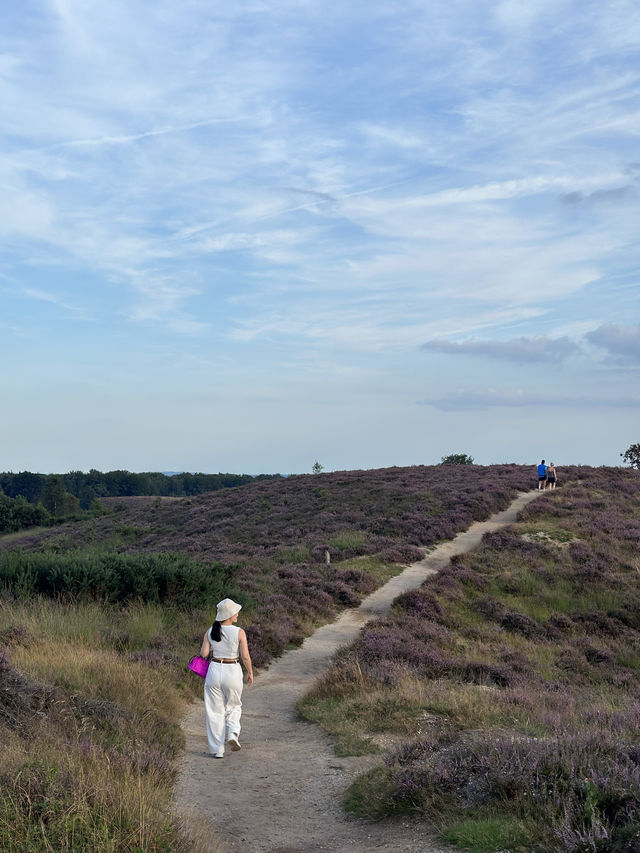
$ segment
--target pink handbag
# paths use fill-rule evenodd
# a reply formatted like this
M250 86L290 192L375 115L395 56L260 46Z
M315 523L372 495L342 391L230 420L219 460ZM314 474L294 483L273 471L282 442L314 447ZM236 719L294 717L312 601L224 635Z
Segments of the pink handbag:
M189 660L188 668L203 678L206 677L209 666L209 661L198 655L196 655Z

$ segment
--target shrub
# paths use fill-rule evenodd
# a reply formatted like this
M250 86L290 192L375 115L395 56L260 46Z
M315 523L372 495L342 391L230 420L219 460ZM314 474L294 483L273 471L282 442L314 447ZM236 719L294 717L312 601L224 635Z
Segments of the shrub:
M195 600L213 605L222 598L228 588L229 574L221 565L206 566L178 554L158 554L136 555L105 553L83 555L35 553L17 550L0 555L0 583L5 589L19 597L39 595L68 600L92 599L108 603L125 602L139 599L148 602L172 603L180 607L190 608Z

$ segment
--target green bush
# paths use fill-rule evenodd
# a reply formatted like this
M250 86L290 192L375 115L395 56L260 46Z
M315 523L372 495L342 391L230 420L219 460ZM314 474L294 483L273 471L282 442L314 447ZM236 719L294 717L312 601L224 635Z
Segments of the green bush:
M40 504L31 504L23 497L11 498L0 494L0 534L14 532L20 530L49 524L51 519L46 509Z
M170 553L128 554L109 553L77 554L33 553L15 549L0 556L0 585L19 598L40 595L67 600L92 599L108 603L122 603L140 599L146 602L171 604L183 608L214 604L228 592L230 571L220 564L202 564L183 555Z

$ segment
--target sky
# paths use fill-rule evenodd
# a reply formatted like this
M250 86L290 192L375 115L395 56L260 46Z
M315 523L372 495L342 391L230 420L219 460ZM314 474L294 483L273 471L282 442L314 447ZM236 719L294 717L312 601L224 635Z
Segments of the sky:
M1 5L0 16L0 471L98 470L305 473L318 461L327 471L438 463L446 454L465 453L484 466L498 463L620 465L620 454L640 439L640 9L636 0L348 0L154 0L25 0Z

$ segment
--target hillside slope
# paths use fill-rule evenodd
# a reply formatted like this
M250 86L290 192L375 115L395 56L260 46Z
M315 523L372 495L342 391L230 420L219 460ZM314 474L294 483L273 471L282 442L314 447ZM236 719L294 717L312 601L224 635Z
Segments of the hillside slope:
M353 606L403 565L421 558L423 550L506 507L518 491L534 486L533 469L521 466L440 465L320 474L265 481L189 499L120 501L113 511L101 517L0 541L0 583L9 576L27 578L26 588L36 594L104 597L107 582L112 600L157 596L160 602L175 600L182 608L191 606L197 618L206 623L215 601L228 594L241 600L259 666L291 644L297 644L319 623L333 617L342 607ZM164 554L181 555L179 560L153 559ZM14 552L12 567L7 569L7 552Z

